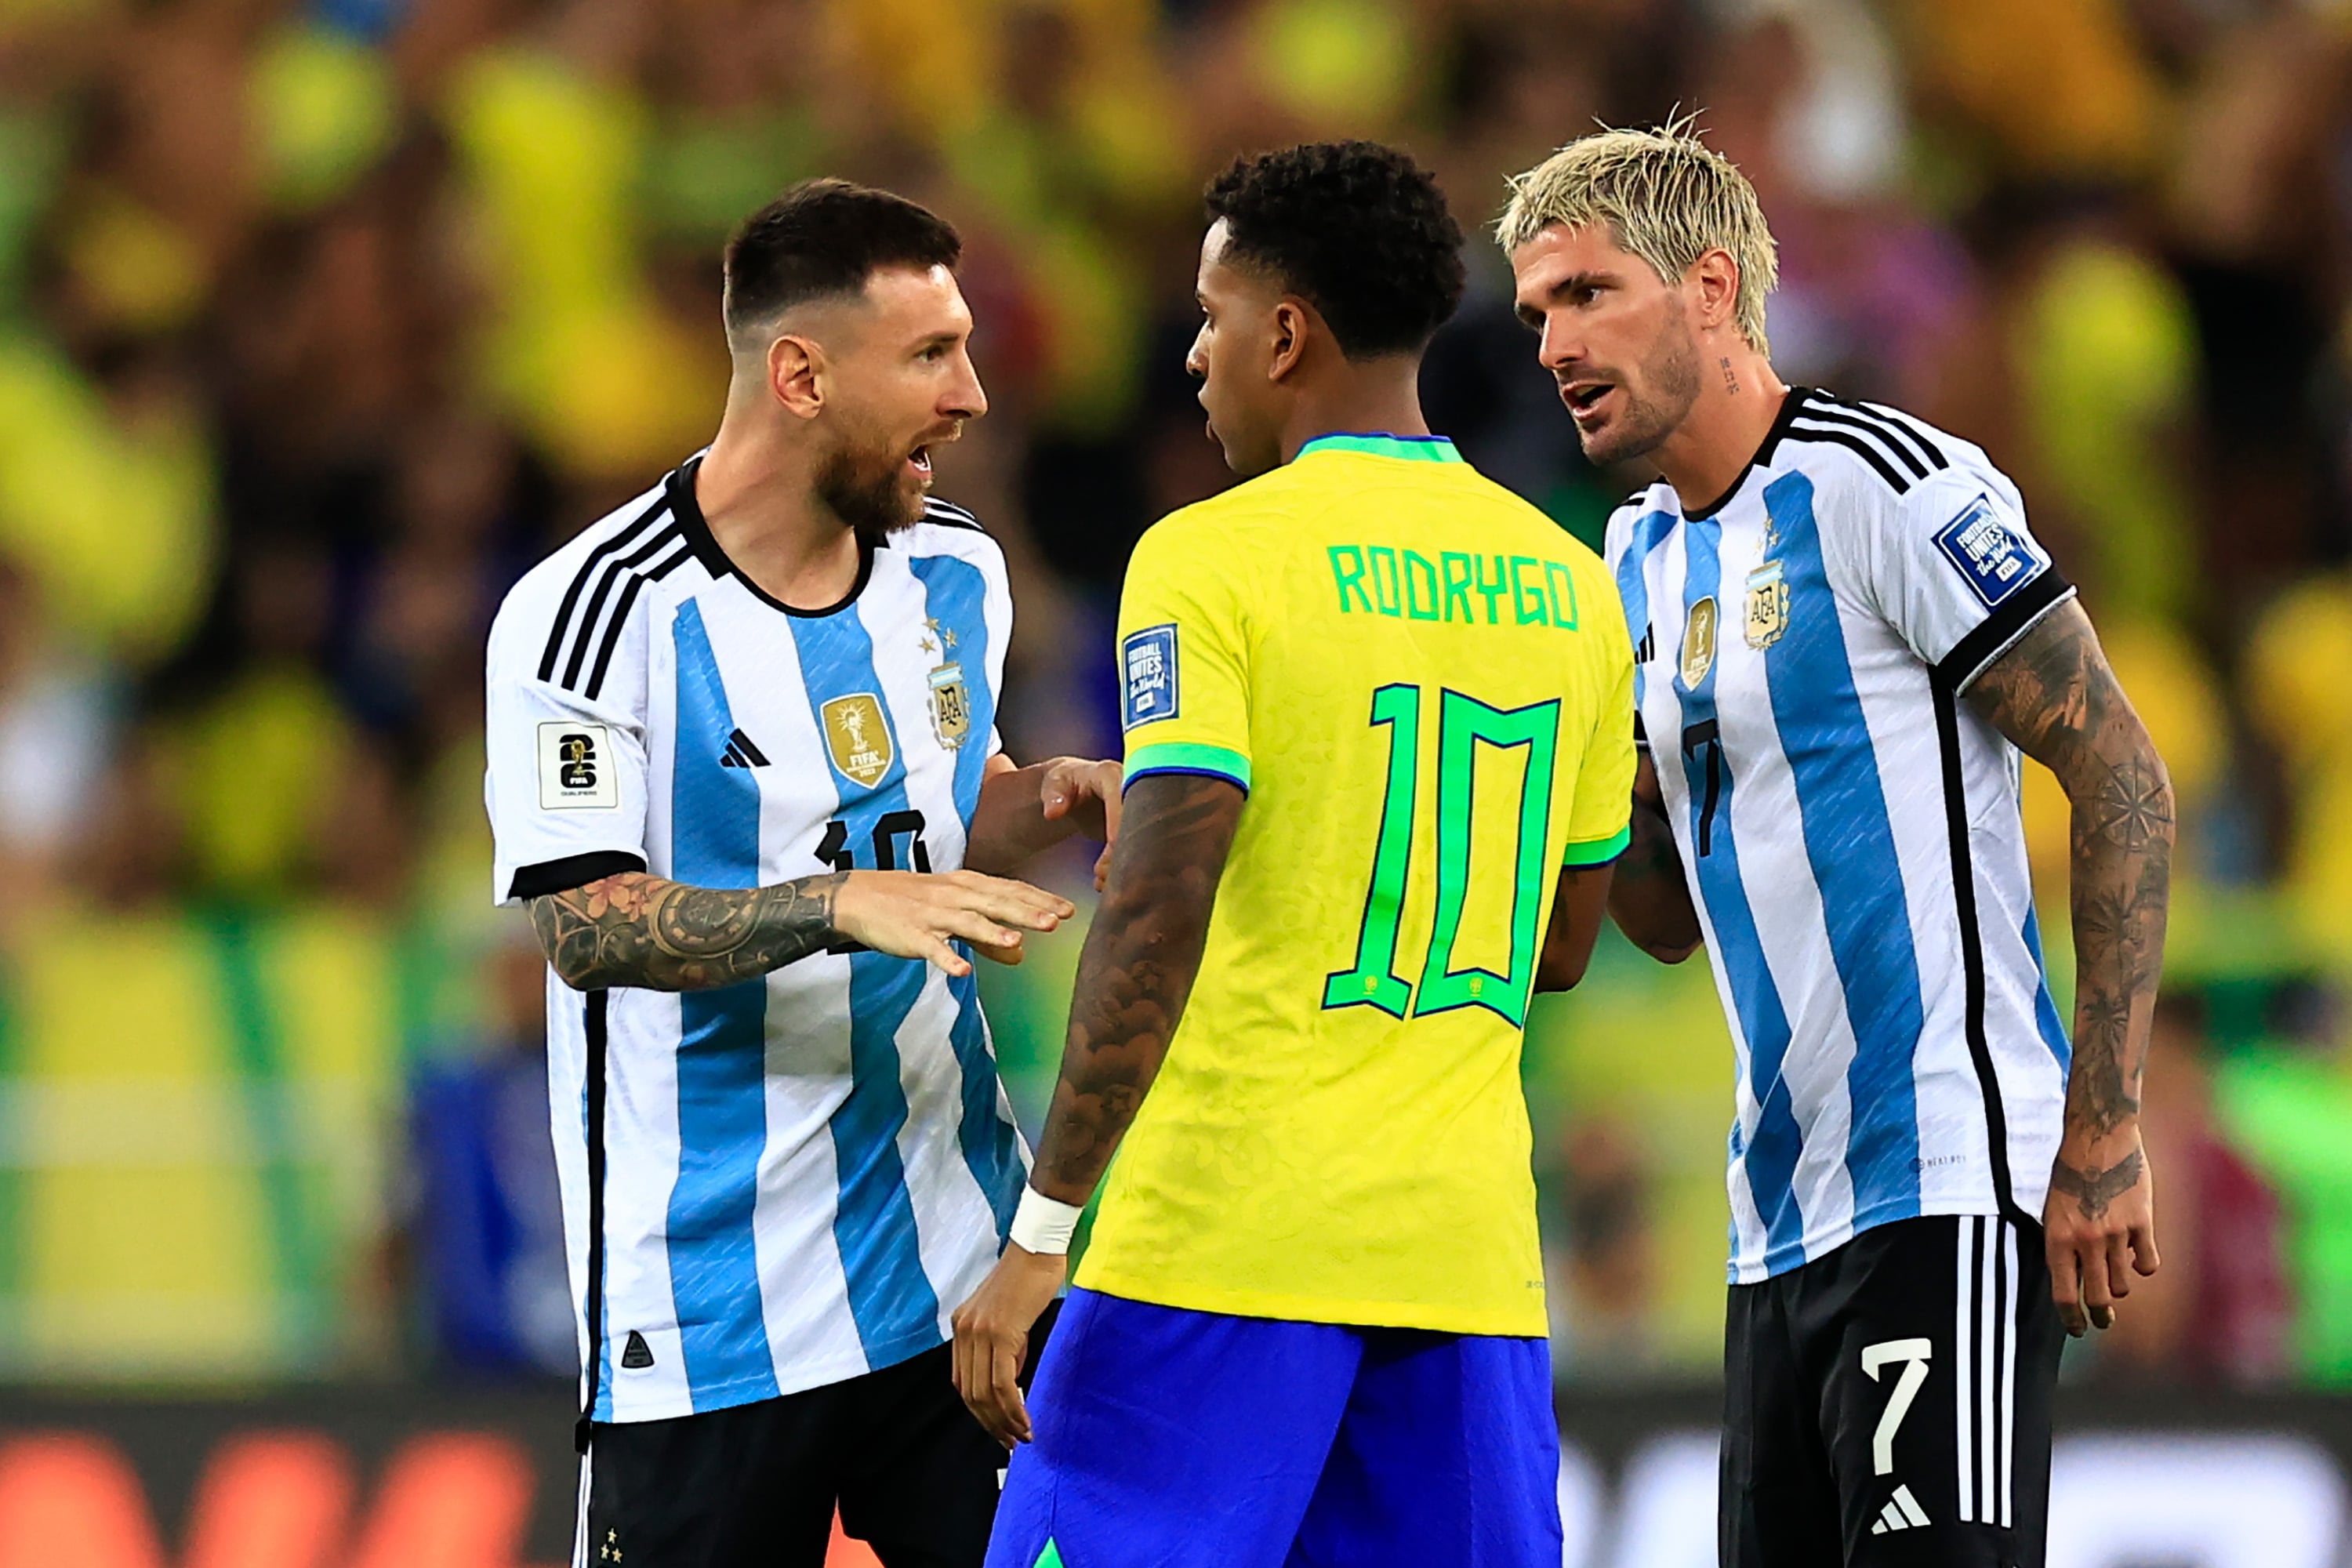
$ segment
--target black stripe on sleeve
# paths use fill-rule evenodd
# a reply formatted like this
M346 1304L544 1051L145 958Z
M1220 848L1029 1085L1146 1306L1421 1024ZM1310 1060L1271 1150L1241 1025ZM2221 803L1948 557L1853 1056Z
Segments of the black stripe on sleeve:
M608 1042L608 992L597 989L585 995L586 1075L585 1092L589 1251L586 1270L585 1318L587 1330L584 1375L585 1397L574 1431L575 1451L583 1456L589 1451L598 1395L604 1338L605 1250L605 1174L604 1121Z
M508 895L510 899L526 900L565 891L607 877L647 870L647 863L642 856L625 851L607 850L589 852L518 868L511 879Z
M674 553L632 575L605 629L584 695L592 701L599 699L604 678L624 629L633 601L646 582L659 582L694 554L690 546L681 540Z
M666 494L588 555L569 584L560 605L537 672L540 681L551 680L578 600L599 564L607 557L625 549L639 536L642 530L667 509L668 500Z
M607 565L578 623L571 651L560 684L569 689L578 689L579 679L592 637L599 623L603 607L617 581L641 568L684 536L675 522L655 533L641 548L626 557ZM634 593L625 594L624 604L634 597Z
M1917 479L1926 479L1930 471L1924 462L1901 440L1881 426L1836 407L1822 406L1807 410L1805 417L1854 429L1882 446Z
M1997 1202L2002 1215L2017 1215L2009 1165L2005 1111L1985 1032L1986 976L1969 842L1969 812L1959 742L1956 693L1939 679L1931 681L1941 760L1955 909L1964 973L1965 1035L1971 1063L1979 1081L1986 1124L1990 1163Z
M1932 468L1941 470L1949 466L1940 450L1912 423L1888 411L1844 398L1832 398L1835 406L1864 426L1884 433L1897 448L1906 453L1915 448Z
M1804 442L1830 443L1843 446L1861 456L1898 495L1907 493L1911 481L1889 462L1877 446L1860 436L1848 431L1791 424L1787 433L1789 439ZM1815 416L1809 409L1804 417Z
M938 525L968 530L983 533L987 531L975 514L959 506L933 498L926 498L925 507L926 510L925 521Z
M2074 593L2074 587L2053 564L2017 590L1945 655L1933 668L1937 680L1956 693L1964 693L1984 669L2028 632L2049 611Z

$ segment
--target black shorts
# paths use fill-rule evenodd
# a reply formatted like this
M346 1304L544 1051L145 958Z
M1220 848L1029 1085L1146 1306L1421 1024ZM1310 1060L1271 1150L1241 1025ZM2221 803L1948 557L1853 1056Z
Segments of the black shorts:
M593 1426L586 1466L586 1515L574 1568L823 1568L836 1506L845 1531L868 1542L887 1568L979 1568L984 1557L1008 1456L971 1416L951 1384L951 1347L943 1345L896 1365L817 1389L671 1419Z
M1727 1329L1727 1401L1717 1519L1722 1568L1781 1568L1895 1564L1955 1568L2042 1568L2044 1558L2053 1392L2063 1332L2052 1299L2040 1226L2015 1220L1933 1215L1875 1226L1822 1258L1756 1285L1730 1288Z

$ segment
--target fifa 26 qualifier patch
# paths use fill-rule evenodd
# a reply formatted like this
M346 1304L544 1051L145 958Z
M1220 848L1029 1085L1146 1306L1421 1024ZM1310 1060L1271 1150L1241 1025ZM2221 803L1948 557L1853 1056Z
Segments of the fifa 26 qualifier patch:
M1173 623L1138 630L1122 640L1121 652L1123 729L1177 717L1179 706L1177 629Z
M2050 564L2047 556L2027 537L2011 529L1997 514L1988 496L1981 494L1934 535L1934 542L1966 580L1973 592L1988 608L1997 607L2018 588L2033 579Z
M620 804L618 779L614 770L610 732L606 725L563 721L539 723L537 732L541 809L616 809Z

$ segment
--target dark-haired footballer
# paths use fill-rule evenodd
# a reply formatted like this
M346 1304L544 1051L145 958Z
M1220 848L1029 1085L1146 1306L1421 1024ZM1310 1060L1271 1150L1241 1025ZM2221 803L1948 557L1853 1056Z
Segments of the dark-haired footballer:
M1475 472L1425 424L1415 390L1420 356L1462 294L1461 236L1432 179L1397 151L1349 142L1300 147L1239 163L1213 183L1197 289L1205 319L1187 362L1229 464L1250 481L1159 522L1134 552L1119 620L1129 789L1121 843L1082 961L1060 1080L1005 1258L957 1317L956 1374L968 1404L1015 1451L988 1562L994 1568L1279 1568L1283 1563L1557 1568L1562 1551L1545 1302L1519 1058L1530 992L1572 985L1585 969L1627 826L1633 764L1631 649L1601 563L1535 509ZM1063 1284L1070 1229L1118 1149L1090 1242L1028 1405L1015 1382L1031 1325Z
M679 1568L819 1568L835 1512L893 1568L969 1568L983 1556L1003 1455L959 1403L950 1377L949 1313L992 1264L1020 1193L1027 1156L1001 1089L970 960L1019 961L1026 933L1051 931L1073 908L1058 897L995 876L1076 829L1103 837L1117 823L1118 765L1066 760L1015 769L993 727L1012 614L1002 552L965 511L930 499L930 453L983 412L951 226L888 193L824 180L800 186L749 219L727 249L725 321L734 373L712 446L529 573L498 615L488 647L488 801L496 839L496 897L528 908L548 954L551 1110L584 1360L583 1518L574 1563Z

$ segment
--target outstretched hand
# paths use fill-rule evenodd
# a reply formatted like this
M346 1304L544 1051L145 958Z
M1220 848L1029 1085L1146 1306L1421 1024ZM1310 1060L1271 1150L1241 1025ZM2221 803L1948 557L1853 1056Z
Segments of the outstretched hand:
M893 871L854 871L846 874L834 901L833 924L841 933L876 951L895 956L926 960L953 977L971 973L971 964L950 944L961 939L975 952L1002 963L1017 964L1024 957L1025 932L1050 932L1076 911L1069 900L1020 881L961 870L941 874Z

